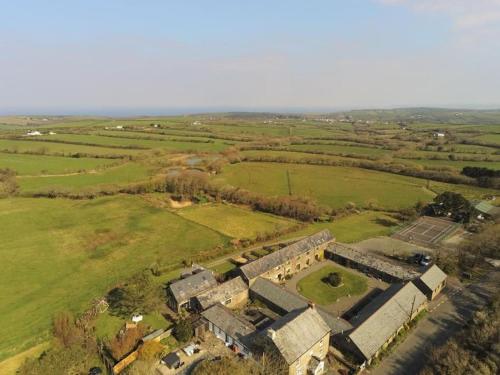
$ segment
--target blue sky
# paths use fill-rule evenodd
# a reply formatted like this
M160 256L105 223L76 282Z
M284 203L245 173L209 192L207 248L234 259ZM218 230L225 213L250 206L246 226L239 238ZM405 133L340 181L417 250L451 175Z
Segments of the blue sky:
M406 106L500 106L500 0L345 0L205 1L134 1L128 0L44 1L0 1L0 112L80 113L125 112L158 112L176 109L320 110L325 109Z

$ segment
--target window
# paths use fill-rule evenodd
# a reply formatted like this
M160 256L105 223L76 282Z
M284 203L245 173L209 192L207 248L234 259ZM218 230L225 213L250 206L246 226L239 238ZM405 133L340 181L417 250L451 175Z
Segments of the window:
M296 375L300 375L304 374L302 372L302 368L300 362L297 362L296 365Z

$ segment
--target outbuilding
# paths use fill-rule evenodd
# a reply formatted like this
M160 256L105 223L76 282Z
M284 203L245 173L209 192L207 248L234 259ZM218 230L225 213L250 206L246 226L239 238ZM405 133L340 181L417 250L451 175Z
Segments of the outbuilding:
M446 285L447 276L438 266L434 264L425 272L418 278L413 281L420 291L426 295L429 300L433 300L441 291Z

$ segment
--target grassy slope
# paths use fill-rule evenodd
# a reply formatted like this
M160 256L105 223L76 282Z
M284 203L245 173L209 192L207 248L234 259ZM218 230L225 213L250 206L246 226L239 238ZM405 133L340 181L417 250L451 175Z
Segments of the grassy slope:
M283 229L294 225L294 221L267 214L247 210L233 205L221 204L210 204L206 205L197 205L179 210L178 214L188 219L211 228L225 235L235 238L253 238L259 233L264 233Z
M148 170L143 166L136 163L128 163L118 166L94 173L86 173L77 175L63 176L33 177L22 177L17 179L22 192L32 192L44 190L53 187L61 189L75 191L90 187L101 185L121 185L148 179Z
M305 297L320 305L327 305L336 302L337 299L348 295L358 295L364 293L367 288L367 281L366 277L352 273L331 265L328 265L306 276L297 283L297 290ZM335 288L321 280L332 272L336 272L341 273L343 285Z
M331 222L323 222L310 224L305 228L282 237L284 239L310 235L324 229L329 229L339 242L349 243L356 242L369 238L391 234L395 226L388 226L380 220L393 220L386 213L373 211L363 211L365 212L344 217Z
M14 154L0 153L0 168L9 168L15 170L18 175L58 174L76 172L82 170L91 170L111 165L119 162L119 160L87 158L76 158L49 156L32 155Z
M288 170L291 178L292 194L312 197L321 203L333 207L344 207L348 201L364 206L372 202L383 208L394 209L411 206L420 199L426 201L432 199L432 194L424 190L425 181L420 179L386 173L355 168L263 163L241 163L227 166L219 180L237 186L268 195L288 195L287 174Z
M81 312L91 299L101 295L113 284L140 270L159 259L165 264L177 264L189 256L214 247L227 244L228 239L218 233L163 210L149 206L139 197L120 196L89 201L79 201L40 199L0 199L0 262L3 268L0 277L0 293L2 301L0 315L3 323L0 327L0 360L21 351L46 339L52 316L55 312L65 309Z

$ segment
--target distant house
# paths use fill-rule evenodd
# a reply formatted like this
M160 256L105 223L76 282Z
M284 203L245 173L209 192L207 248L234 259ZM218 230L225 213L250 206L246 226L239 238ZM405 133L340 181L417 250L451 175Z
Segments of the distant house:
M426 307L427 301L426 296L411 282L404 284L394 284L374 299L357 314L350 322L355 328L345 336L345 342L340 344L346 349L350 351L362 364L371 363L372 359L378 356L382 350L386 348L394 339L407 323L413 319Z
M245 304L248 300L248 287L241 277L236 277L198 295L196 298L200 310L205 310L218 303L219 303L229 308L236 308Z
M207 270L202 270L190 275L185 278L172 283L171 283L167 289L168 300L168 304L174 311L179 312L181 308L192 309L195 305L195 297L204 292L216 286L217 282L211 271Z
M216 304L201 313L202 317L208 322L208 330L214 334L218 338L223 341L235 351L245 356L251 356L251 341L250 336L257 330L251 323L240 317L224 306L220 304Z
M123 126L122 125L118 125L114 128L119 129L123 129Z
M274 345L287 364L289 369L288 373L292 375L312 374L317 375L324 373L324 360L328 352L329 347L330 329L326 323L313 305L302 310L294 310L280 319L276 320L266 331L267 337Z
M422 274L422 276L412 281L419 288L421 292L425 294L429 300L433 300L441 291L446 285L447 275L436 265L432 265L427 271Z
M239 269L243 277L251 286L258 277L266 278L276 282L279 282L316 262L323 260L325 247L335 239L328 230L324 230L315 234L267 255L263 257L244 265Z
M26 136L38 136L42 135L42 133L36 130L29 130L26 134Z
M434 134L433 132L433 136L437 138L444 137L445 137L445 133L439 132L435 132Z

